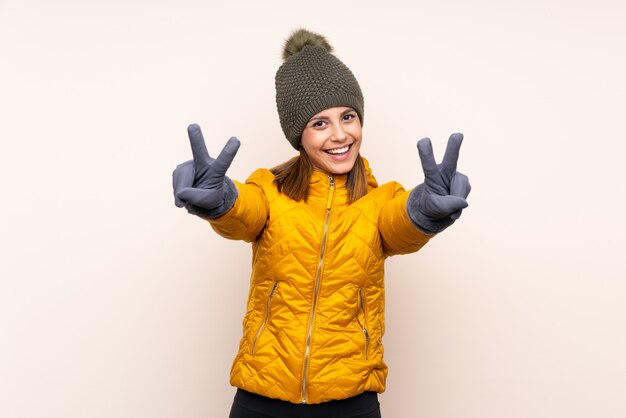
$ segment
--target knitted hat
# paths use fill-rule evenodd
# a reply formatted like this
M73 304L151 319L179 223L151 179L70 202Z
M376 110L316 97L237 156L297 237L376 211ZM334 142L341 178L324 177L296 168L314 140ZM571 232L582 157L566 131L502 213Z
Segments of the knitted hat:
M338 58L331 54L332 48L323 36L306 30L301 29L292 33L286 42L283 51L284 62L278 70L275 78L277 107L282 129L286 137L294 148L299 149L301 135L310 118L324 109L339 106L352 107L357 113L362 125L363 119L364 99L358 83L352 72Z

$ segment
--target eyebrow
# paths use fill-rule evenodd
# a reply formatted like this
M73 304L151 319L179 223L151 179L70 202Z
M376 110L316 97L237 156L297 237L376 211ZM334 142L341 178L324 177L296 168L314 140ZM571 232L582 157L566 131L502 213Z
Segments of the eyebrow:
M327 120L330 118L327 116L323 116L324 115L320 116L312 117L310 121ZM342 112L340 116L344 116L349 113L353 113L352 112L356 113L357 112L353 109L351 108Z

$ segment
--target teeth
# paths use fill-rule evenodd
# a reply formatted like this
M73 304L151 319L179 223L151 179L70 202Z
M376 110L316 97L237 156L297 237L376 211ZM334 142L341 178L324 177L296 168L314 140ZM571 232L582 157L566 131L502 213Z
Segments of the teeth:
M345 147L330 150L326 150L327 153L336 154L341 154L346 152L349 150L349 146L345 146Z

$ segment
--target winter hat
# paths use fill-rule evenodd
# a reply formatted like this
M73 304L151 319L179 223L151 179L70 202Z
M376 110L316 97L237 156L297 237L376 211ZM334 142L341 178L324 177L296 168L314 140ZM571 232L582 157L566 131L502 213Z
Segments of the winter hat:
M303 29L299 29L291 34L284 45L283 54L283 63L278 70L275 77L276 95L276 102L282 129L286 137L294 148L299 149L301 134L311 117L323 110L331 107L344 106L354 108L363 124L364 99L358 83L350 69L331 53L333 49L323 36Z

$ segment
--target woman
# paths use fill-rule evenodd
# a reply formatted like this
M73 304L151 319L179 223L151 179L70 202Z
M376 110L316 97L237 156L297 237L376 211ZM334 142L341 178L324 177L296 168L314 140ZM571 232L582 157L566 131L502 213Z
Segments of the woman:
M300 155L271 170L258 169L243 183L231 180L225 174L239 148L239 141L232 137L216 159L209 157L199 126L191 125L188 130L194 160L181 164L174 172L175 204L207 220L216 232L229 239L239 239L252 243L253 253L251 284L240 347L231 370L231 383L238 388L230 417L381 417L376 394L384 391L387 368L383 360L384 306L384 261L387 256L416 252L434 235L452 224L466 206L470 187L467 177L455 171L462 135L451 136L442 164L436 165L429 139L420 140L418 148L425 175L425 183L407 192L396 181L378 186L365 159L358 154L362 141L363 97L357 81L351 71L331 53L331 47L322 36L303 30L293 33L284 47L284 62L276 74L276 99L281 125L286 137Z

